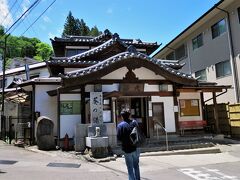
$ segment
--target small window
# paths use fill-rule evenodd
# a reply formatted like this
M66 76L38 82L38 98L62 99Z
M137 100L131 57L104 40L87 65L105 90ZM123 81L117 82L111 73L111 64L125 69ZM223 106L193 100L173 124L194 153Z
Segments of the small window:
M172 52L166 56L166 59L169 60L174 60L175 59L174 56L174 52Z
M70 100L68 101L61 101L60 104L60 115L72 115L81 114L80 109L81 109L80 106L80 101L74 100Z
M216 75L217 79L219 77L223 77L229 75L231 75L231 70L230 61L225 61L218 63L214 66L216 66Z
M159 90L162 91L168 91L168 84L160 84L159 86Z
M213 39L219 36L225 32L226 32L226 23L224 19L221 20L215 24L211 27L212 33L212 39Z
M179 100L180 108L180 116L198 116L200 115L199 104L199 100L197 99L181 99Z
M198 48L202 46L203 44L203 37L202 33L200 34L193 39L192 40L193 50Z
M84 52L88 50L84 49L66 49L66 57L70 57L75 55L83 53Z
M199 79L198 80L206 81L207 79L206 72L205 68L204 70L200 70L195 72L195 77Z
M180 60L186 57L187 57L185 45L184 44L182 45L175 50L175 55L177 60Z
M238 14L239 24L240 22L240 7L238 7L237 12L238 10Z

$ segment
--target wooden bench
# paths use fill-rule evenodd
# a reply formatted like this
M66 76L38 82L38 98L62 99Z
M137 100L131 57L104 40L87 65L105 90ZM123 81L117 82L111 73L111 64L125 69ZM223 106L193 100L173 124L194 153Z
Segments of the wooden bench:
M202 129L204 129L205 128L207 124L206 120L193 120L189 121L179 121L179 126L181 135L184 135L184 131L187 130Z

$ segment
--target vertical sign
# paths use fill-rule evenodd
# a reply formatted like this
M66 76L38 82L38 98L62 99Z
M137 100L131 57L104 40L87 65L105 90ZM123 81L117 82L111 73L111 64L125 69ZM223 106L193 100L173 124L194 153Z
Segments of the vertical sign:
M26 76L26 80L29 80L30 78L30 73L29 75L30 71L29 66L28 64L25 64L25 70Z
M103 103L102 105L103 100L102 96L102 92L90 92L90 109L91 123L94 124L102 124L103 122Z

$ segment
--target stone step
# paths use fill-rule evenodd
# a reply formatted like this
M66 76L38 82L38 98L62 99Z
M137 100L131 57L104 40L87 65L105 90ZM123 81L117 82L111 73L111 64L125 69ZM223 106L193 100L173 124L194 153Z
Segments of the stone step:
M198 143L190 142L192 143L184 143L172 144L168 144L168 150L166 144L157 144L159 145L153 144L147 144L142 147L140 147L140 151L143 153L148 152L167 151L166 150L170 151L175 150L183 150L190 149L203 148L212 147L216 146L214 144L210 142ZM112 153L117 155L119 156L123 154L123 151L121 150L121 146L118 146L111 149Z

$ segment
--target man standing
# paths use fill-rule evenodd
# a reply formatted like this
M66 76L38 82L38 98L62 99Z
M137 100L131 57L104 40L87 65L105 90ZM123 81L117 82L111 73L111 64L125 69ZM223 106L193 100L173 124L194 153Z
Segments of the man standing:
M129 109L123 109L121 112L121 114L123 121L118 124L117 129L117 137L122 143L122 149L124 152L125 162L127 167L129 180L140 180L139 160L140 152L138 148L132 144L131 140L130 139L130 134L133 128L138 125L136 121L129 118L130 117L130 113Z

